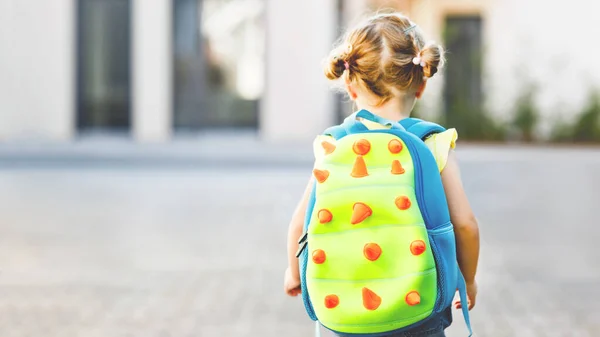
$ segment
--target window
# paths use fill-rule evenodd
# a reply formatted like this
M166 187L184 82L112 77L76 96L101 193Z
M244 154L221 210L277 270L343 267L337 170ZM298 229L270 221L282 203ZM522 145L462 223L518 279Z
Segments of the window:
M214 127L245 127L256 128L258 123L258 103L263 94L265 67L265 43L264 20L265 0L175 0L173 13L174 17L174 124L177 129L194 129Z
M482 81L482 19L477 16L468 16L466 17L450 17L446 18L445 45L448 51L446 55L448 61L445 73L445 122L452 127L460 127L462 137L478 137L486 118L483 108Z
M131 44L131 5L130 0L79 0L77 14L77 78L77 123L79 131L88 130L107 129L129 131L131 119L130 50Z

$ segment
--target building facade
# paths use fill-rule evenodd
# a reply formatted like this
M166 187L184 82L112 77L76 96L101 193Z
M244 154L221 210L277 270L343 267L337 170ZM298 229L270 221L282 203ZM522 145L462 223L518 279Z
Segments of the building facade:
M337 0L306 0L301 7L289 0L270 1L266 0L82 0L31 1L0 0L0 46L2 57L0 64L0 141L36 139L65 142L93 133L124 134L137 141L165 141L177 133L219 128L255 128L263 138L297 138L321 128L332 120L327 113L334 103L320 72L320 60L326 53L334 38ZM315 127L306 126L305 118L309 118Z
M444 116L452 125L454 116L482 108L499 120L510 120L517 97L533 88L537 88L535 100L543 116L542 129L547 128L554 115L572 118L585 103L591 89L600 84L600 63L591 60L600 47L592 39L600 29L590 23L600 11L600 4L579 0L572 0L570 5L554 6L540 0L519 1L515 0L304 0L301 5L290 0L74 0L33 1L0 0L0 141L18 141L24 139L69 141L95 132L127 135L139 142L167 141L177 134L209 129L238 128L257 130L260 137L269 140L308 139L352 109L340 95L334 93L322 74L321 62L344 27L376 8L394 7L410 15L431 38L444 44L449 51L447 69L431 82L418 112L425 116Z

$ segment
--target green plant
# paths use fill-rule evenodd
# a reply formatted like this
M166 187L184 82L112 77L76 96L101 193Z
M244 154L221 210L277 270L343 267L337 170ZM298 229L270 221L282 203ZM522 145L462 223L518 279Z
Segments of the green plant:
M573 127L573 141L578 142L600 142L600 94L597 92L593 92L590 96L587 104Z
M521 135L522 141L531 142L535 139L535 131L539 118L539 113L534 102L536 90L535 86L531 86L517 99L516 104L514 117L511 124Z
M567 122L562 118L558 117L560 118L556 118L552 125L553 125L551 129L549 140L550 142L559 143L565 143L572 142L574 133L573 128L573 124Z
M456 128L460 134L461 139L480 141L501 141L505 140L506 132L506 127L492 118L488 112L482 107L477 104L472 104L464 100L456 99L447 106L444 118L444 123L449 127Z
M552 128L550 140L553 142L563 142L588 143L592 142L596 143L600 143L600 93L595 91L590 94L587 103L575 121L571 123L566 122L562 118L557 120Z

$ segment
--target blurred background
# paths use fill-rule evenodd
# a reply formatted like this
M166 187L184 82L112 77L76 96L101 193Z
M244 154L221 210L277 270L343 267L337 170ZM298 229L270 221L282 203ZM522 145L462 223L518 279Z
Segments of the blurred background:
M413 18L430 38L447 47L447 66L430 83L414 114L459 129L458 148L464 183L481 226L482 248L479 272L480 296L472 317L476 336L600 336L600 291L600 252L595 246L600 234L595 209L600 201L600 63L593 58L600 53L600 45L594 42L600 28L594 21L600 12L600 3L581 0L554 2L535 0L137 0L0 0L0 336L161 336L291 336L311 336L314 330L299 300L283 296L283 272L286 266L286 230L292 213L310 175L313 137L351 112L353 106L324 79L321 63L345 28L377 10L394 8ZM467 336L459 312L447 336Z

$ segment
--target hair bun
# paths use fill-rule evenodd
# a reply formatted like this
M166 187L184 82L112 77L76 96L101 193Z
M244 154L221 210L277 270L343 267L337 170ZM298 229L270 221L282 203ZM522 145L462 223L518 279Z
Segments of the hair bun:
M423 67L424 77L430 78L435 75L442 66L444 62L443 57L444 52L442 47L434 42L430 42L425 45L420 54L421 63Z
M335 57L330 57L328 64L326 64L324 71L327 78L331 80L339 79L343 74L346 69L345 65L345 61L341 58L337 56L333 56Z

